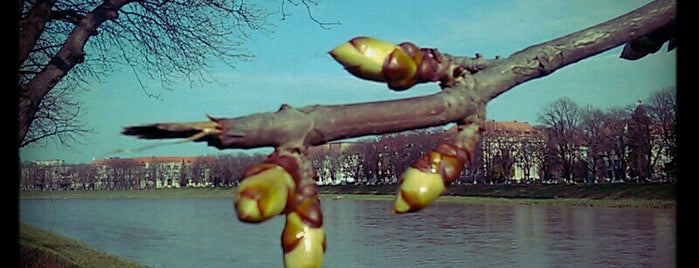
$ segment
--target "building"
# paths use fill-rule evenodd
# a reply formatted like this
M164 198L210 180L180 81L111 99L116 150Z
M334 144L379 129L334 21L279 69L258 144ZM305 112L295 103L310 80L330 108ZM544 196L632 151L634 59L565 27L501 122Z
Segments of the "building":
M360 158L358 154L349 150L357 144L353 142L331 142L309 148L309 155L312 161L317 175L316 182L319 185L332 185L354 183L360 179L356 169L360 164Z
M115 176L124 176L123 181L129 181L129 187L142 189L157 188L202 187L210 186L211 182L201 178L208 178L209 167L206 164L213 162L215 157L167 156L151 156L149 157L123 158L114 158L102 159L93 161L91 165L98 169L98 178L105 178L110 175Z
M485 121L485 130L482 134L481 139L482 143L481 147L483 168L490 172L490 176L504 182L513 182L520 183L541 180L540 166L543 159L542 155L545 144L545 137L543 132L535 128L527 122L509 121Z

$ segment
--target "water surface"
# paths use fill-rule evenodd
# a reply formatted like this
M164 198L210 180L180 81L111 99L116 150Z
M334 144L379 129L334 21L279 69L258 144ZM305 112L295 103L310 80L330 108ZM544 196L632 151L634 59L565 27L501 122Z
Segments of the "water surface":
M398 215L391 213L392 201L348 200L323 200L322 204L327 237L327 248L323 267L676 267L676 213L674 209L607 208L548 205L473 204L439 202L418 213ZM230 199L54 199L50 200L20 200L20 220L86 243L96 249L130 258L152 267L283 267L281 254L280 237L284 222L283 216L258 224L241 223L237 219Z

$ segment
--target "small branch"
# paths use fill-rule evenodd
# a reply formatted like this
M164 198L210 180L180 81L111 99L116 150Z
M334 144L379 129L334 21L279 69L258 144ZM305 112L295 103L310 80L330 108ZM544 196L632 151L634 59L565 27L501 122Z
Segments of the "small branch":
M306 11L309 18L323 29L329 29L331 28L327 26L337 25L341 25L342 24L338 21L332 22L323 22L317 19L316 19L311 10L311 5L317 5L318 3L314 1L310 0L301 0L301 5L302 3L305 7ZM281 8L281 13L282 17L281 20L285 20L287 15L284 9L284 2L288 2L295 6L299 6L299 3L297 3L292 0L282 0L280 10Z
M546 76L563 67L621 45L642 36L647 35L657 29L663 27L676 20L676 1L670 0L659 0L614 19L597 25L541 44L535 45L515 53L506 59L474 75L477 81L479 90L491 92L488 99L494 98L517 85L530 80Z

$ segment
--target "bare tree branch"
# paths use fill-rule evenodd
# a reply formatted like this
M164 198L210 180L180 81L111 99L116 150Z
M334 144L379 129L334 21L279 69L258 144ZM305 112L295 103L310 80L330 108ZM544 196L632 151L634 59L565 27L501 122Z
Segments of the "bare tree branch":
M668 0L658 0L626 14L611 20L571 34L540 44L530 47L515 53L498 64L482 71L477 76L478 90L489 93L488 99L494 98L517 85L530 80L546 76L565 66L579 61L649 34L655 30L676 21L676 1Z
M72 69L78 64L84 61L85 53L83 49L88 39L94 35L96 29L104 22L117 16L117 10L129 3L133 0L112 0L110 1L105 1L86 16L81 22L71 33L65 43L58 52L51 60L41 72L37 73L31 81L26 84L18 85L19 97L19 128L18 143L22 144L30 126L35 119L36 113L39 109L41 101L58 82Z
M316 1L310 0L301 0L300 3L305 7L308 17L319 26L324 29L331 29L327 26L336 25L341 25L340 21L330 22L326 22L318 20L313 14L311 8L312 10L312 5L314 6L318 4ZM285 20L288 15L285 11L284 6L286 2L298 7L299 3L292 0L282 0L281 2L280 9L282 17L281 20Z
M617 18L557 39L527 48L504 59L485 60L478 56L474 59L447 56L470 72L465 74L459 83L447 87L440 93L421 97L390 101L328 106L318 105L296 108L284 106L278 112L262 113L236 118L214 118L209 122L157 124L124 128L123 134L146 139L177 138L188 138L198 141L204 141L218 149L314 145L346 138L423 128L442 125L452 122L461 123L463 119L474 115L484 118L487 102L523 82L548 75L560 68L633 40L669 23L676 19L676 2L669 0L659 0Z

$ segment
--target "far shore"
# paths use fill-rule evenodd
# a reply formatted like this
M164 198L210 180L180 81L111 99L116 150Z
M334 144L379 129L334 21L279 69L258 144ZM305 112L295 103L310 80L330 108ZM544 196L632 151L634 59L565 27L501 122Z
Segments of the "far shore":
M466 190L455 187L439 198L436 202L454 202L484 204L554 205L565 205L607 207L662 208L671 209L676 208L676 201L674 197L674 185L670 188L666 186L639 186L623 187L615 186L611 189L587 186L587 189L597 195L582 194L585 186L548 188L540 186L528 186L516 187L503 185L483 188L472 188L466 187ZM196 198L226 198L233 199L233 187L218 187L216 188L182 188L135 190L102 190L80 191L57 191L19 192L19 199L65 199L88 198ZM381 186L325 186L319 187L319 198L324 199L330 199L341 200L345 199L374 200L394 200L396 185ZM556 191L548 194L544 191Z

